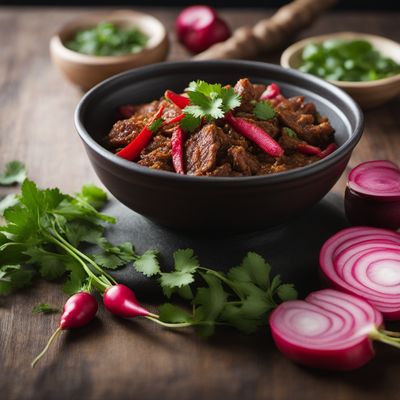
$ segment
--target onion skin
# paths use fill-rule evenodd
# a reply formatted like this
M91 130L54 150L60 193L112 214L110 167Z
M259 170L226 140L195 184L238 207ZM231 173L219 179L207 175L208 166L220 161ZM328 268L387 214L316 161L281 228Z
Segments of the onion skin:
M366 225L375 227L393 229L395 230L400 228L400 201L382 201L373 198L360 195L347 187L345 193L345 199L344 201L346 217L352 225Z
M303 365L315 368L340 371L350 371L361 367L369 362L375 354L371 339L368 335L375 333L382 324L382 315L364 300L332 289L324 289L310 294L304 301L299 300L289 301L280 304L272 313L269 321L273 340L280 351L291 360ZM319 327L315 325L315 315L319 316L321 322ZM308 324L310 328L303 328ZM339 304L334 304L336 299Z

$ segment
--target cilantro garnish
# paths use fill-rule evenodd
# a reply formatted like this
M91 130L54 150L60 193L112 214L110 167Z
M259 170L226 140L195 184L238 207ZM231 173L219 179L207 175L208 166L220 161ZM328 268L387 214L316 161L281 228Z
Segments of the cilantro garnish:
M4 172L0 173L0 185L6 186L11 185L17 183L22 183L26 177L26 167L22 162L14 160L6 164Z
M59 309L50 305L46 303L42 303L38 305L37 304L34 308L33 306L32 313L35 314L40 314L40 313L44 314L48 314L59 313L60 311Z
M268 120L273 118L276 114L270 102L266 101L258 101L255 105L253 112L258 119L264 120Z
M294 132L291 128L285 127L284 126L283 131L284 133L290 137L294 138L298 138L298 137L295 131Z
M103 205L107 198L106 193L99 188L92 185L85 185L80 192L73 196L61 193L59 189L39 189L34 182L27 179L22 183L21 192L11 206L4 211L5 225L0 226L0 294L7 294L13 290L30 285L35 274L47 280L64 279L64 292L71 294L83 289L89 290L93 286L101 291L116 282L104 269L115 269L137 258L131 243L112 245L104 236L104 223L116 223L114 218L101 213L96 209ZM94 254L84 254L78 248L85 243L97 245L98 251Z
M187 92L191 103L182 110L185 116L181 123L182 128L188 131L192 131L199 127L203 119L208 122L216 119L224 117L225 113L239 106L241 101L240 96L236 93L232 87L224 87L220 84L211 84L201 80L197 81L192 81L187 89Z
M160 128L164 121L163 118L160 117L152 122L148 128L150 131L154 133Z
M239 266L231 268L226 274L222 272L200 266L199 262L192 249L181 249L174 252L174 268L169 272L162 272L155 253L144 254L142 261L134 263L136 270L148 276L158 277L161 286L166 296L170 298L173 294L191 302L191 313L170 303L163 304L159 310L160 321L170 327L193 326L201 336L210 336L217 325L228 325L247 333L253 332L260 326L266 325L269 312L275 308L279 302L293 299L297 297L297 293L292 284L282 283L279 276L271 277L271 266L257 253L249 252Z

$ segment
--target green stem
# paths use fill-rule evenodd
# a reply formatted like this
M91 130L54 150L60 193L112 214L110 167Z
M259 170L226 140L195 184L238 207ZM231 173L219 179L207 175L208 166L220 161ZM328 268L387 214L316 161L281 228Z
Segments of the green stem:
M78 255L89 263L100 273L105 276L110 280L109 285L110 286L117 284L117 281L110 275L106 272L96 263L90 258L73 246L67 241L58 233L56 229L54 233L60 241L61 241L73 251Z
M229 324L221 322L211 321L194 321L190 322L174 323L169 323L159 320L158 316L157 315L155 319L153 316L155 314L151 314L145 317L146 318L162 326L170 328L182 328L194 326L199 325L229 325Z
M368 336L373 340L379 341L383 343L387 344L400 349L400 334L396 332L381 330L378 329L380 328L374 327L374 329L370 332Z
M207 272L208 273L215 276L222 281L233 290L238 297L243 300L244 297L240 290L236 287L235 283L216 271L213 270L208 268L203 267L199 267L197 268Z
M41 352L37 355L33 361L32 361L31 365L32 369L37 363L45 354L52 343L61 331L62 330L61 327L58 327L56 331L52 334L47 343Z
M82 266L86 273L93 281L97 282L103 289L107 289L108 285L101 281L90 269L80 257L67 246L59 240L56 238L52 236L45 233L44 233L48 239L62 248L69 254L79 262Z

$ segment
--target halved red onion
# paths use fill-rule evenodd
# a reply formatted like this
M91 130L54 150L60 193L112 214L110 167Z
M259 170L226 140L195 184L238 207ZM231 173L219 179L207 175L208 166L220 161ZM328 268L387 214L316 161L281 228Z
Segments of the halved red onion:
M217 14L215 10L209 6L201 5L195 5L187 7L181 11L176 20L176 29L177 35L179 40L183 40L186 33L192 30L200 30L208 27L214 23L217 18Z
M344 203L346 216L352 225L366 225L376 227L392 229L396 230L396 229L400 228L400 200L388 201L386 199L383 201L377 197L371 197L360 195L347 187L345 193L345 199Z
M361 367L374 357L374 352L370 338L375 338L380 334L378 329L382 324L382 315L363 299L331 289L326 289L312 293L303 301L298 300L285 302L279 305L271 314L269 322L273 338L279 350L289 358L299 363L312 367L336 370L350 370Z
M400 234L389 230L366 227L354 227L342 230L330 238L323 246L320 253L320 263L321 271L333 287L358 296L365 299L370 303L388 319L400 319Z
M359 195L367 196L380 199L381 201L389 200L387 201L400 200L400 169L392 162L385 160L373 161L365 162L352 169L348 178L348 187Z

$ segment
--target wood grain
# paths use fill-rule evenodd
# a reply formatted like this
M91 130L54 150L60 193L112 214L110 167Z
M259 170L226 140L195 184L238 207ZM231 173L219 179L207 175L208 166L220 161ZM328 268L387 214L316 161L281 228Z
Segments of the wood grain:
M78 332L64 333L37 369L31 371L29 364L57 325L58 315L38 316L30 314L32 307L41 302L61 306L66 299L56 284L38 283L32 289L0 299L0 397L6 400L19 399L94 399L98 400L129 399L242 399L301 400L322 398L326 400L385 399L398 399L400 370L399 353L387 347L377 345L377 359L363 369L347 374L318 372L296 366L282 357L273 346L267 330L249 337L232 332L223 332L206 342L190 334L165 331L146 322L124 321L112 318L101 310L96 322ZM21 159L28 165L30 177L43 186L59 186L65 191L77 191L85 181L99 183L92 170L73 126L73 111L82 93L64 80L49 62L48 40L60 25L87 9L1 8L0 14L0 168L11 159ZM386 158L399 162L400 146L400 103L398 99L383 107L367 112L365 133L350 162L349 168L361 161L376 158ZM351 30L379 34L400 41L400 13L356 13L342 12L327 14L301 36L305 36L343 30ZM221 12L233 27L252 23L271 14L272 10L242 9ZM152 9L152 13L166 24L172 39L171 59L184 59L189 56L177 43L172 32L176 10ZM280 54L274 53L261 58L266 61L276 62ZM335 191L342 193L345 181L343 177L335 187ZM14 190L1 188L0 196Z

